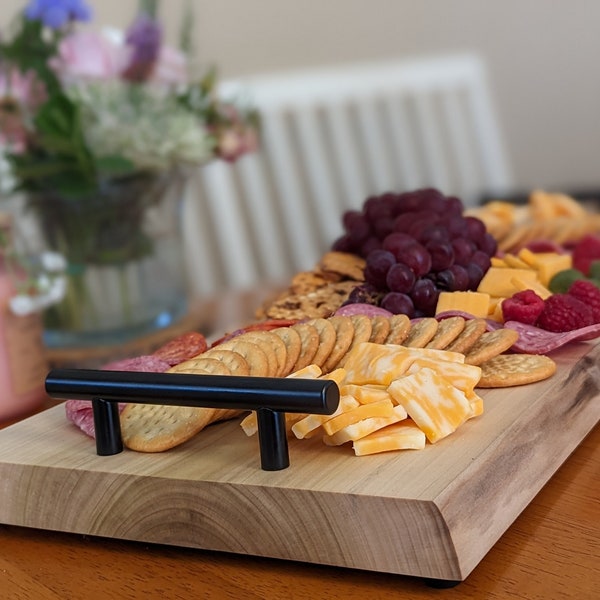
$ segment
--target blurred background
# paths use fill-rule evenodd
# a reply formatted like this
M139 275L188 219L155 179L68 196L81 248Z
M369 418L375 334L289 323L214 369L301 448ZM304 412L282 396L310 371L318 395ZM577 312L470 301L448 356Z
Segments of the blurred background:
M600 3L595 0L572 0L568 3L544 0L506 0L502 2L410 0L305 0L298 2L275 0L201 0L193 2L195 14L195 49L200 63L218 65L221 79L303 67L476 50L485 59L489 72L491 90L516 188L526 190L536 187L548 189L595 189L598 185L598 157L600 153L600 78L596 61L600 53L600 37L596 26L600 21ZM94 4L95 24L126 27L137 9L137 1L103 0ZM161 16L168 28L168 36L174 41L184 7L183 0L170 0L161 5ZM23 2L16 0L3 0L0 9L0 26L5 26Z

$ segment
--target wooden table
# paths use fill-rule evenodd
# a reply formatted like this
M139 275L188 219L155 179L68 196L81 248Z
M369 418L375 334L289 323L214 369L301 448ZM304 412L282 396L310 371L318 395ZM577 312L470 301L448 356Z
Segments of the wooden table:
M0 597L8 599L63 600L85 598L230 598L259 599L270 598L411 599L441 597L451 599L564 599L591 600L597 598L600 585L600 427L596 427L587 437L464 582L452 589L434 590L420 579L196 550L151 545L0 525ZM240 305L246 308L253 306L251 298L244 298Z

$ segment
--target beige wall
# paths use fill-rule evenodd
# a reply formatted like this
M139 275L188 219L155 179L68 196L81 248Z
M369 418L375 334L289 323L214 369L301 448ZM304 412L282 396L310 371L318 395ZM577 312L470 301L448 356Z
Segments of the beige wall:
M196 13L196 45L200 58L207 63L218 63L222 77L319 64L436 53L457 50L478 50L488 62L496 102L517 185L526 189L536 186L549 188L600 187L600 68L596 65L600 52L600 1L591 0L379 0L203 0L194 2ZM124 26L134 12L136 0L96 0L97 23ZM173 36L182 10L183 0L163 2L162 13ZM4 24L23 2L2 0L0 8L0 24Z

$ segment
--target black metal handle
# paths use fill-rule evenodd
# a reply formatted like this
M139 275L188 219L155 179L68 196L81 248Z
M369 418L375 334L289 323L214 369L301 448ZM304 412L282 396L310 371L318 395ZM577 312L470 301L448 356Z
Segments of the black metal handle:
M261 467L265 470L279 470L289 466L289 457L285 427L285 412L322 414L332 414L339 406L339 387L332 380L312 379L246 377L215 375L198 375L175 373L152 373L73 369L54 369L48 374L46 380L46 390L49 396L58 399L74 399L91 400L93 404L97 452L100 456L119 453L123 449L117 403L137 403L248 410L257 410Z

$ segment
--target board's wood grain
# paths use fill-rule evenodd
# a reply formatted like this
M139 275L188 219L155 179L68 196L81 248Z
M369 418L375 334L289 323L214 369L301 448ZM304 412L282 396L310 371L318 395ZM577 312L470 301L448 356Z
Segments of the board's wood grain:
M465 424L455 435L423 451L355 458L350 448L327 448L319 440L290 442L291 468L278 472L260 471L256 438L246 438L237 421L211 426L188 444L161 455L146 455L127 451L115 457L96 457L94 443L66 422L61 405L0 431L0 522L38 528L287 559L377 571L456 580L465 579L600 418L598 357L600 346L579 343L555 355L560 368L554 377L539 384L484 392L486 411L483 417Z

